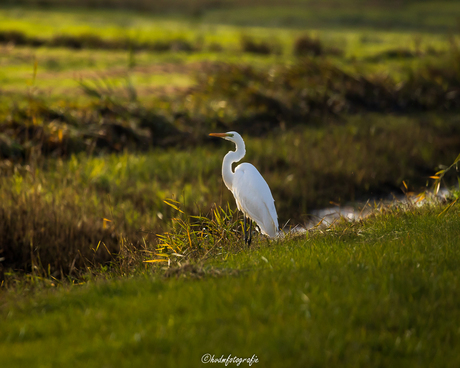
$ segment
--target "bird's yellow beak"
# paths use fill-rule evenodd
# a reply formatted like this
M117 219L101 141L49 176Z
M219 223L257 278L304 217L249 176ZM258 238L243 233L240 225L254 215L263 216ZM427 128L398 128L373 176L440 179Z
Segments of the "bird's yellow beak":
M223 138L228 136L228 134L226 133L210 133L209 136L219 137Z

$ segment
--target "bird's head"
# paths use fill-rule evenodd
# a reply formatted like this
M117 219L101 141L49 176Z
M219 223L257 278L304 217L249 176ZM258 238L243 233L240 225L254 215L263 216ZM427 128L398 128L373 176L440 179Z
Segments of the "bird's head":
M231 141L235 143L241 140L242 142L242 138L239 133L232 131L224 133L210 133L209 135L211 136L218 137Z

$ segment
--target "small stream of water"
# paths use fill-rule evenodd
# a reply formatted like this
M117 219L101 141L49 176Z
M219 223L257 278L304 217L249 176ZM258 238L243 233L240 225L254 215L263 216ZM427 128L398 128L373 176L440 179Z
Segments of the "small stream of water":
M312 211L310 221L302 225L298 225L290 229L288 233L303 233L310 229L317 228L326 228L343 217L351 222L363 219L381 209L399 205L405 205L422 206L435 198L444 202L451 193L448 189L441 189L435 197L431 193L427 195L427 199L420 200L416 195L409 196L405 195L398 195L400 196L391 195L387 198L383 199L370 199L366 202L357 202L342 206L334 206Z

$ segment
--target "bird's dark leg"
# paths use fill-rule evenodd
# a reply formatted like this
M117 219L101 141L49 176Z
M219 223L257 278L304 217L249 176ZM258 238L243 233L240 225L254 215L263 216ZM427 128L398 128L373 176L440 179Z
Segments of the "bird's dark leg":
M246 217L243 213L244 221L243 225L244 237L244 242L247 243L247 226Z
M248 247L250 247L252 239L252 220L250 219L248 219L249 223L250 223L249 228L249 236L247 241Z

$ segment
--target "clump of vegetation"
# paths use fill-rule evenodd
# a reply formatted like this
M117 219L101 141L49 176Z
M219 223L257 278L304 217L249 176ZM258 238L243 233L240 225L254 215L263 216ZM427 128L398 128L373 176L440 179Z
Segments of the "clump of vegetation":
M84 33L79 35L59 34L48 39L28 36L19 31L0 31L0 44L5 44L21 46L38 47L46 46L49 47L62 47L75 50L88 49L123 50L146 50L156 52L193 52L199 50L199 45L194 45L189 41L181 38L166 40L138 41L134 39L125 37L109 39L105 39L95 34L89 33Z
M1 197L2 205L0 209L0 237L2 244L0 252L3 261L2 266L7 269L14 269L44 277L62 278L65 276L79 273L89 266L103 264L112 260L113 255L117 254L119 250L119 240L118 235L109 223L100 218L96 219L91 216L85 215L72 199L66 201L62 197L58 202L53 198L48 199L41 195L33 192L16 194L11 191L2 190Z
M31 98L26 106L13 106L3 117L4 121L0 125L0 157L18 162L28 161L33 154L37 159L37 154L49 157L68 157L73 154L81 152L120 152L126 149L138 151L145 151L152 147L159 146L165 147L178 144L183 138L182 134L163 116L150 109L146 109L137 103L123 103L110 91L95 88L89 84L81 84L87 94L94 97L93 103L87 106L62 106L56 107L50 106L40 98Z
M460 155L460 153L449 167L444 167L429 178L434 179L434 191L436 194L439 192L441 184L446 174L448 174L451 169L455 167L457 174L459 171ZM460 185L460 177L457 176L457 178Z
M5 44L24 45L28 44L29 40L27 38L24 34L24 33L17 31L0 31L0 43Z
M367 58L368 61L377 62L388 59L411 59L417 57L417 53L405 48L396 48L398 49L394 49L386 50L371 57Z
M380 112L408 112L432 110L446 111L460 108L459 99L454 98L460 85L459 60L458 55L452 54L446 61L444 65L428 64L414 70L410 70L405 80L398 83L388 78L367 77L346 72L328 61L311 58L304 59L291 66L274 67L266 72L244 65L216 64L198 74L198 87L186 92L187 107L192 111L199 111L203 119L219 121L221 125L254 134L260 134L280 126L287 127L310 122L328 117L336 118L345 113Z
M79 36L65 35L57 35L47 42L47 46L58 47L65 47L73 49L81 49L86 48L95 49L100 48L104 49L121 48L125 48L126 44L124 43L117 45L113 42L105 41L98 36L93 34L84 34Z
M241 234L241 223L238 217L238 213L230 208L228 204L226 209L215 205L207 216L199 215L191 215L187 214L181 210L179 202L168 199L164 202L172 207L178 212L178 216L172 218L172 225L170 229L163 234L158 235L159 241L155 254L155 258L145 261L150 263L161 262L171 262L172 258L183 262L189 260L198 260L209 257L220 252L225 248L226 252L233 250L239 250L243 246Z
M276 44L265 41L257 41L252 38L248 36L243 36L240 41L242 51L245 52L264 55L269 55L275 53L280 53L280 46Z
M319 39L315 39L308 36L301 36L295 40L294 47L294 55L299 56L319 56L323 54L323 46Z

